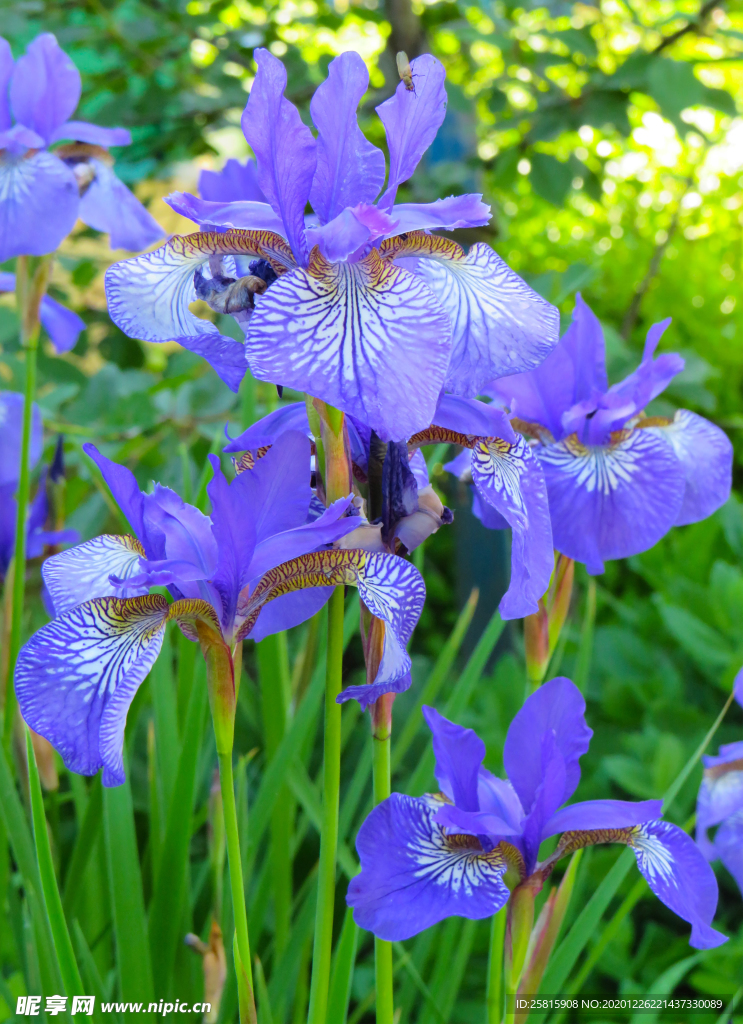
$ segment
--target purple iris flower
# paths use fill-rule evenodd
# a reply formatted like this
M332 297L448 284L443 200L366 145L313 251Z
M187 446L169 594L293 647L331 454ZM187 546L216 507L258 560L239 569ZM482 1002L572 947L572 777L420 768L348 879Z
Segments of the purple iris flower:
M335 501L318 519L310 517L309 440L296 432L288 432L250 469L228 484L213 456L214 476L207 491L213 507L210 518L159 484L150 495L140 491L130 471L102 456L92 444L84 447L101 471L135 536L100 536L45 561L42 571L56 618L37 632L21 650L16 671L16 692L25 721L56 747L71 770L91 775L103 766L105 786L123 782L122 744L127 711L137 690L159 655L167 621L173 618L191 640L198 638L188 616L206 616L214 633L230 647L249 635L256 640L299 623L316 613L339 582L357 586L366 605L386 623L385 646L377 682L393 688L399 675L410 670L404 645L419 617L424 598L424 584L415 567L392 555L328 550L328 545L354 528L355 519L343 517L352 499ZM174 603L149 591L156 586L167 586Z
M536 367L557 343L558 312L527 286L487 245L478 242L467 253L452 240L429 234L433 230L484 225L491 216L480 195L453 196L428 204L394 203L399 185L410 178L445 117L444 67L429 54L412 61L415 89L409 91L403 83L377 110L386 130L390 158L387 172L383 154L362 135L355 111L368 86L368 73L360 55L348 51L335 59L309 105L318 137L302 121L296 108L284 97L286 70L266 49L254 52L258 70L241 124L256 158L256 183L262 195L233 201L178 194L170 197L171 207L200 223L201 233L174 238L152 254L112 266L107 273L107 295L112 319L130 336L156 342L174 339L205 357L229 385L237 390L247 360L254 376L313 394L373 428L383 441L403 440L430 424L441 390L473 397L490 380ZM199 297L217 312L232 314L247 332L245 346L222 336L214 325L190 313L189 304ZM305 217L308 201L315 213Z
M675 525L685 525L706 518L727 501L731 489L732 445L721 429L693 412L679 409L673 418L645 415L644 410L685 366L679 354L653 355L670 318L649 328L641 365L622 381L608 388L603 333L597 318L578 294L572 324L551 354L534 371L494 381L485 392L510 407L513 425L531 440L546 480L555 549L584 564L590 574L602 574L605 560L628 557L649 549ZM481 505L475 508L487 526L496 526Z
M45 294L40 302L39 317L41 324L47 332L57 354L72 350L77 342L80 334L87 326L79 315L49 296ZM6 272L0 272L0 292L15 292L16 283L15 274Z
M130 133L124 128L106 128L80 121L68 120L77 107L81 92L81 76L70 58L59 46L53 34L45 33L32 40L23 56L14 62L9 42L0 37L0 249L0 262L19 255L42 255L54 251L72 229L78 217L94 229L109 233L111 247L139 251L164 236L164 232L143 206L114 173L108 147L130 145ZM49 147L64 140L70 141L52 151Z
M504 747L505 781L482 767L486 748L475 732L452 723L431 707L422 709L433 737L437 780L442 793L416 798L396 793L377 806L362 825L357 840L362 872L350 882L347 899L358 925L389 941L405 940L448 916L482 919L496 913L509 900L509 889L526 882L537 892L559 859L574 850L599 843L624 843L634 851L639 869L658 898L692 926L691 946L708 949L727 941L725 936L711 927L718 896L716 877L692 839L680 828L660 818L662 801L591 800L562 807L575 791L580 779L579 758L587 751L592 733L584 721L585 701L576 686L566 678L554 678L529 697L510 725ZM541 865L537 860L541 841L561 833L556 850Z
M19 482L24 396L14 392L0 392L0 582L4 579L14 554L16 531L17 504L15 497ZM26 552L28 558L40 557L47 545L75 543L80 538L76 530L49 531L45 528L49 517L49 504L47 492L47 477L55 478L55 465L50 472L43 469L36 493L28 508ZM29 452L29 468L33 469L41 456L43 445L43 428L39 408L34 404L32 415L32 428Z

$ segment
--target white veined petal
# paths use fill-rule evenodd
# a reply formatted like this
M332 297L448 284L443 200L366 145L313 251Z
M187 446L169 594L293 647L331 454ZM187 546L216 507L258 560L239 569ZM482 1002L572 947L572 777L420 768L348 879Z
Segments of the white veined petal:
M536 293L486 244L477 242L461 260L421 256L416 273L423 278L441 302L452 323L452 354L445 387L454 394L475 397L487 383L499 377L528 371L540 365L557 343L559 334L559 314L557 309Z
M146 677L160 652L169 606L162 596L127 599L103 598L81 604L41 628L21 650L16 667L16 690L22 715L32 729L47 739L59 752L70 770L83 774L92 774L104 766L103 785L117 785L124 781L122 754L123 735L129 706L139 686Z
M86 601L105 596L131 597L142 596L148 592L148 587L127 589L112 584L108 577L112 575L124 580L140 573L139 562L145 551L137 540L129 536L102 535L46 559L42 567L42 574L57 616Z

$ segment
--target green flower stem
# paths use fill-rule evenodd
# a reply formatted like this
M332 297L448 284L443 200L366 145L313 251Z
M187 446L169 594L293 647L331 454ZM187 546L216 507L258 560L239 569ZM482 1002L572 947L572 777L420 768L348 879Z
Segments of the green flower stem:
M318 887L308 1024L326 1024L326 1016L331 966L338 834L341 743L341 705L335 702L342 688L343 629L344 613L344 586L337 586L328 603L328 628L324 735L323 810L318 877Z
M4 717L3 738L7 752L10 748L16 704L13 675L22 637L22 620L25 594L26 524L30 492L30 477L29 456L33 403L35 395L37 354L40 330L39 307L47 287L51 265L51 255L38 259L34 275L30 275L29 257L22 256L17 259L16 271L18 308L21 322L20 340L25 353L25 379L23 425L19 482L16 496L17 504L16 530L13 563L13 583L11 621L7 684L4 703Z
M486 1020L488 1024L501 1024L503 1009L503 969L507 908L505 904L492 918L491 927L488 966L486 1005L487 1009Z
M29 786L34 838L44 903L52 933L66 996L82 995L84 991L65 917L54 868L39 776L30 730L26 728L26 747L28 763Z
M383 695L372 708L373 738L373 800L375 806L390 796L391 790L391 710L394 694ZM392 943L375 937L376 1024L393 1024L394 1012Z
M271 817L271 840L270 859L273 885L275 926L275 957L279 958L288 944L291 928L292 884L292 828L294 812L294 802L287 786L283 786L279 791ZM270 763L286 731L289 690L289 674L286 635L282 632L267 637L256 646L261 691L266 759Z
M238 976L238 989L241 994L247 986L247 999L240 999L240 1016L241 1024L254 1024L256 1018L247 915L246 911L233 776L232 756L231 752L219 753L219 770L232 900L235 925L235 946L240 962L234 965ZM240 985L241 980L245 982L245 986Z

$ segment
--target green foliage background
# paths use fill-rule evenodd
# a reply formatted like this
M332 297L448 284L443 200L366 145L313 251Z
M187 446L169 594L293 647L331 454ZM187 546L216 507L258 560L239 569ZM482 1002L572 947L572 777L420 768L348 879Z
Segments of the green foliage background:
M598 3L418 0L268 0L260 5L241 0L23 0L0 10L0 30L18 52L39 31L53 31L84 74L80 117L131 128L135 144L117 154L117 169L169 230L190 230L160 200L175 185L195 183L196 168L248 153L238 122L254 75L253 47L267 45L288 64L290 96L308 119L308 101L334 54L356 47L370 64L372 88L363 109L364 128L379 146L385 142L372 108L395 86L394 51L433 51L448 67L449 112L440 136L405 191L416 202L476 189L494 206L491 227L459 234L465 243L484 237L568 318L578 289L605 322L612 381L637 363L647 326L669 315L674 320L660 347L684 354L688 367L656 404L661 413L683 404L727 428L736 447L736 483L740 483L743 365L743 119L743 4L738 0L602 0ZM205 935L215 908L228 934L217 826L209 807L214 745L198 702L189 645L172 637L172 660L163 659L133 706L126 733L131 785L110 793L61 771L60 788L46 794L54 851L86 984L105 995L198 998L202 983L199 958L179 942L188 930ZM608 567L593 591L579 569L568 626L551 670L575 677L586 694L595 743L584 761L580 797L640 799L662 795L716 717L743 657L743 503L737 496L705 523L674 531L651 552ZM101 275L113 257L97 233L81 227L60 251L50 293L77 308L89 326L71 355L41 357L39 398L51 446L58 430L66 436L68 522L86 536L124 528L80 445L89 439L132 467L143 485L153 478L195 496L208 450L223 427L265 414L277 401L273 388L249 382L235 399L200 360L174 346L152 346L127 339L107 320ZM415 687L394 706L397 736L409 719L412 739L400 761L392 787L418 793L435 785L415 702L431 674L471 587L480 587L481 601L454 665L442 675L439 707L453 700L459 722L476 727L488 746L488 766L498 772L505 729L524 696L521 625L510 623L490 656L497 631L486 632L508 569L503 536L483 531L467 511L468 498L442 470L443 452L436 452L430 469L457 520L427 543L422 560L430 599L414 639ZM288 637L283 683L291 699L292 755L281 778L295 806L293 938L282 955L277 954L266 844L249 839L251 939L268 979L259 995L262 1022L302 1020L318 841L319 691L303 657L309 633L302 627ZM688 960L687 927L644 891L583 984L583 991L630 994L658 990L741 999L743 976L743 898L722 868L718 922L733 938L722 949ZM395 950L402 1022L483 1021L488 924L452 920ZM0 843L0 1020L10 1019L15 995L48 989L43 946L17 854L11 860ZM237 722L241 811L248 836L271 817L259 660L248 650ZM352 837L370 802L368 723L349 706L344 712L344 871L353 870ZM0 304L1 386L23 390L17 321L9 298ZM369 937L361 934L349 1020L372 1020L373 970ZM616 848L599 848L586 855L571 913L574 917L617 858ZM173 847L167 812L194 791L190 833ZM188 868L182 890L169 890L160 860L177 849ZM683 825L693 812L699 768L684 786L670 816ZM43 623L38 566L33 568L26 631ZM730 711L714 743L741 739L743 713ZM164 945L152 907L172 917L178 945ZM360 644L349 630L348 675L361 670ZM220 1020L234 1019L236 995L228 983ZM615 898L610 915L637 881L633 872ZM702 1020L682 1010L672 1020Z

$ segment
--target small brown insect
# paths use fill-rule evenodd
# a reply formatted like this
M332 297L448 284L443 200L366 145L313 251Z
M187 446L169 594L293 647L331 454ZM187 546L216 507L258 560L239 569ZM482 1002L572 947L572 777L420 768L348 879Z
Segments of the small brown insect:
M407 55L404 51L399 51L396 56L396 63L399 76L408 91L415 91L413 80L413 73Z

